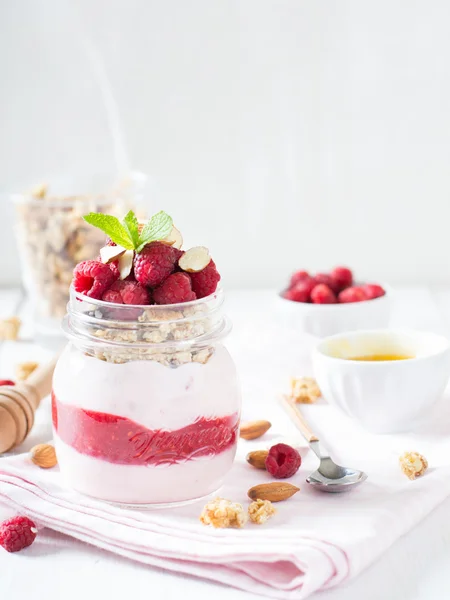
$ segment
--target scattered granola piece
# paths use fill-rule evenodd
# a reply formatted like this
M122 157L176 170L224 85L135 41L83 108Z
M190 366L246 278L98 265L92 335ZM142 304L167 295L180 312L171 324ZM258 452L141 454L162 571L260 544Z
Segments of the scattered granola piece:
M321 395L321 392L315 380L310 377L291 378L291 397L298 403L311 404L316 402Z
M39 365L39 363L32 361L20 363L16 365L16 380L23 381L27 379Z
M196 353L192 354L193 361L198 363L205 364L208 362L212 355L212 351L211 348L206 348Z
M31 191L31 195L36 198L43 199L47 196L48 190L48 184L46 183L40 183L33 187Z
M21 320L17 317L10 317L5 319L0 320L0 340L17 340L21 324Z
M428 467L428 461L420 454L416 452L406 452L399 458L400 466L403 472L409 479L413 480L423 475Z
M264 500L258 499L250 504L248 510L249 517L252 522L258 524L263 524L268 520L276 513L276 509L269 500Z
M212 501L205 505L200 516L200 521L205 525L211 525L216 528L226 528L233 527L240 528L244 526L247 520L247 517L241 504L232 502L226 499L218 497Z

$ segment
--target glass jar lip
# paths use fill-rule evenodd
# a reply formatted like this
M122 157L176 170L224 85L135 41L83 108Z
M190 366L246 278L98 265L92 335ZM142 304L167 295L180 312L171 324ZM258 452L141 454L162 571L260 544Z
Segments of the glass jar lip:
M111 204L111 195L104 194L98 196L96 195L79 195L66 196L62 199L48 200L38 198L29 194L23 194L18 193L14 194L11 194L11 200L16 205L23 205L27 204L39 206L46 208L66 208L71 206L76 203L80 205L90 205L94 200L96 204L100 206Z
M155 304L144 305L122 304L113 303L91 298L82 293L75 290L72 283L70 289L70 300L68 306L70 305L72 300L89 303L99 308L114 310L119 310L125 314L127 311L134 312L138 309L143 310L150 310L164 314L168 311L181 312L207 304L217 299L222 304L224 297L223 288L219 285L215 291L208 296L191 301L182 303L166 304L159 305ZM158 317L147 322L159 322ZM164 319L165 321L170 322L170 320ZM129 320L125 319L123 320L129 322ZM172 319L175 321L180 319Z
M69 339L81 341L92 347L107 345L115 347L140 348L151 345L153 349L181 348L186 347L206 347L228 335L231 329L231 322L221 311L224 300L224 294L221 286L210 296L189 302L167 305L124 305L92 299L85 295L75 291L71 285L67 314L63 321L62 328L65 334ZM168 326L185 334L184 328L192 329L193 334L186 337L149 341L146 336L162 326ZM96 332L106 329L109 333L107 340ZM210 326L207 330L201 328L207 318Z
M228 336L232 329L232 325L229 317L223 316L218 327L215 329L195 338L189 339L172 340L143 344L152 347L155 350L159 350L163 352L167 349L172 349L176 346L177 350L188 349L200 349L209 347ZM88 333L80 336L80 332L73 329L70 322L70 318L67 314L62 321L62 329L64 333L69 340L78 340L82 339L85 344L91 348L107 346L118 348L142 348L143 343L116 340L110 339L106 340L96 337Z
M74 193L54 193L55 199L50 198L40 198L33 195L31 191L26 192L12 191L8 194L13 204L18 205L24 205L26 204L40 206L48 208L65 208L75 204L88 206L94 202L100 206L110 204L112 198L118 197L122 195L124 191L129 192L125 185L126 184L143 188L146 184L148 180L148 176L144 172L131 170L122 180L114 180L111 173L100 173L101 176L111 176L111 182L105 185L104 191L98 192L83 192L82 190ZM66 177L58 177L56 183L69 179Z

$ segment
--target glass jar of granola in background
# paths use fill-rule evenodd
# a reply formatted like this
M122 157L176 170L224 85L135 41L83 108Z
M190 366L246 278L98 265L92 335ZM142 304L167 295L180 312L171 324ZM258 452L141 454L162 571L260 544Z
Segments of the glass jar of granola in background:
M131 209L137 212L142 202L147 180L145 175L135 172L121 179L108 175L95 175L55 181L38 186L29 193L12 195L16 210L16 233L21 264L23 283L34 314L35 335L47 342L62 337L60 323L66 311L73 270L77 263L97 255L105 240L105 234L84 222L83 216L90 212L101 212L121 216Z
M217 491L233 463L237 445L241 398L234 362L222 342L230 330L229 321L222 312L223 294L221 289L205 298L181 304L144 306L118 305L89 298L72 290L63 328L70 342L58 360L53 379L52 410L55 444L60 470L68 485L81 493L110 502L136 506L168 505L196 499Z

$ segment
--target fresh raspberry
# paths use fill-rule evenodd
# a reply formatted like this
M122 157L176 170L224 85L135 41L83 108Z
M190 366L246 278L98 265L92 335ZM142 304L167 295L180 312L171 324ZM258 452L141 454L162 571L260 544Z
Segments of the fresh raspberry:
M185 273L177 272L169 276L159 287L155 289L153 294L155 303L158 304L173 304L191 301L197 298L196 294L192 291L191 278Z
M283 295L284 298L297 302L310 302L312 289L316 286L312 279L306 279L300 281L293 287L286 291Z
M288 445L283 443L279 443L271 447L265 462L266 469L273 477L281 479L293 476L298 470L301 464L301 457L297 450Z
M75 267L73 277L73 285L75 290L95 299L100 299L105 291L108 289L117 278L108 265L98 261L89 260L81 262Z
M108 263L107 264L113 273L117 280L120 276L119 265L119 261L115 260ZM102 262L101 257L102 256L98 256L95 261ZM132 274L132 271L129 276L126 279L130 278Z
M134 275L137 281L143 285L151 287L159 286L165 280L175 271L176 264L178 260L180 251L166 244L159 242L153 242L142 249L141 253L136 253L134 260Z
M197 298L202 298L210 295L214 293L221 278L220 274L218 272L215 264L212 259L207 266L201 271L194 273L189 273L192 283L192 288L195 293Z
M119 266L119 261L117 260L106 264L108 264L108 266L113 273L116 279L118 279L120 275Z
M301 270L296 272L292 275L290 282L290 287L294 287L295 285L301 281L305 280L310 279L310 277L307 271Z
M354 286L356 287L351 287L347 288L339 293L338 298L338 302L343 303L350 303L364 301L368 299L365 291L360 287Z
M352 286L353 280L353 275L351 270L345 267L335 267L331 273L331 277L334 283L334 288L337 293L348 287Z
M311 302L318 304L332 304L337 302L336 297L332 289L328 285L324 284L319 284L314 287L311 293Z
M380 285L376 284L367 284L360 287L365 292L367 300L368 299L374 299L382 296L385 295L385 291Z
M172 247L172 249L176 257L176 266L178 269L178 262L182 255L183 256L185 253L185 251Z
M0 545L8 552L17 552L31 545L34 541L37 533L37 529L35 523L25 516L17 516L7 520L0 524Z
M5 379L1 379L0 382L0 386L6 386L4 385L14 386L15 384L15 382L11 380Z
M117 278L117 280L120 276L119 266L119 262L118 261L114 261L109 263L108 264L114 274ZM134 278L133 266L128 276L126 277L125 277L124 281L136 281L135 276Z
M316 284L316 285L323 284L327 286L334 292L336 291L335 288L335 283L331 275L324 273L317 273L313 278L313 279Z
M102 300L106 302L118 304L123 304L123 300L121 295L119 291L114 290L110 288L110 289L105 292L102 297Z
M114 282L108 290L103 294L102 299L104 301L120 304L137 305L146 305L150 304L150 299L148 290L146 288L136 281L128 280L119 280Z

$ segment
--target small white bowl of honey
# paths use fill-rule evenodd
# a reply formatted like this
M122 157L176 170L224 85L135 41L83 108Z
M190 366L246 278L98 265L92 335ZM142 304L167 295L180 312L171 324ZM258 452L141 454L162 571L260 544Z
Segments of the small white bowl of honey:
M427 417L434 405L442 396L450 376L450 343L446 337L427 332L392 330L360 330L327 337L318 344L313 353L313 362L315 377L325 399L358 421L368 430L378 433L389 433L413 430Z

